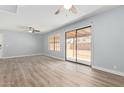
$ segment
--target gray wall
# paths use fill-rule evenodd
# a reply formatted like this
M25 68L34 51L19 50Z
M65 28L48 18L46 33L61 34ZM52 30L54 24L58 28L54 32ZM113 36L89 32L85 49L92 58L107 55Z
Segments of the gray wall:
M42 47L43 41L42 36L39 34L34 34L25 32L9 31L0 30L0 34L4 35L3 36L3 50L2 57L9 57L24 56L33 55L37 54L41 54L43 49Z
M92 34L93 44L92 49L93 53L92 62L93 66L96 66L108 69L115 71L122 72L124 72L124 6L121 6L117 8L109 11L107 11L101 14L97 15L93 17L87 18L89 19L81 20L81 21L62 28L55 31L44 34L44 51L43 51L45 55L48 55L57 57L65 59L65 32L68 31L72 30L76 28L80 28L84 27L88 25L91 25L92 27ZM50 34L54 34L55 33L59 33L61 36L61 50L60 52L56 52L48 51L48 44L47 39ZM113 68L113 66L115 66L118 68Z

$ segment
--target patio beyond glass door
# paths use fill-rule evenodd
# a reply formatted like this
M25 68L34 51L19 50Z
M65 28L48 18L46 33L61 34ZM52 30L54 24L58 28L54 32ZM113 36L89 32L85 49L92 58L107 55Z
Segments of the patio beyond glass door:
M85 28L77 30L77 62L89 65L91 64L91 29L92 28L89 27Z
M79 29L72 31L66 32L66 60L75 62L84 64L89 65L91 65L91 27L87 27Z
M66 35L66 60L70 60L71 61L76 62L76 31L70 31L72 32L67 32Z

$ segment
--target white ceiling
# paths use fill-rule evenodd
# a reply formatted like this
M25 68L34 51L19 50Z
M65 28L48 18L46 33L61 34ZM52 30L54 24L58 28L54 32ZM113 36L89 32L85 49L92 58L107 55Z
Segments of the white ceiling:
M19 31L23 31L25 30L19 27L24 26L31 26L38 30L39 30L42 32L52 31L50 30L60 27L66 24L71 23L71 22L79 19L80 18L86 17L86 15L88 16L98 12L112 8L113 6L94 5L76 5L76 6L78 10L78 14L74 14L66 10L57 15L54 15L54 12L58 9L59 5L19 5L17 9L17 13L16 14L14 13L6 12L1 10L0 13L0 29Z

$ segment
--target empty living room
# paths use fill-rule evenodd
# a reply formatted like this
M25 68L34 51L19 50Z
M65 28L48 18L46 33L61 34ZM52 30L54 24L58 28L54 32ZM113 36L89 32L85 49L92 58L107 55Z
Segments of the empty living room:
M124 5L80 5L74 3L68 4L59 4L55 5L51 4L44 5L30 4L8 4L0 5L0 87L124 87L124 25Z

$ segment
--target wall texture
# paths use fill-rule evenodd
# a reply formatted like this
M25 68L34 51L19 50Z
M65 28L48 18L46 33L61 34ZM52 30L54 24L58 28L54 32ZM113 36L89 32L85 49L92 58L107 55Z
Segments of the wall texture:
M42 45L43 47L42 43L43 45L42 41L43 43L42 39L43 40L41 35L39 34L35 34L24 32L10 31L6 31L2 30L1 29L0 34L2 34L3 38L3 50L2 57L11 57L26 56L30 55L41 54L42 52L42 48L43 50Z
M88 18L88 19L81 20L78 22L64 27L55 31L47 33L43 35L44 41L44 51L43 51L45 55L48 55L65 59L65 32L68 31L72 30L76 28L81 28L90 25L92 26L92 61L92 65L95 66L100 67L114 71L120 72L124 72L124 36L123 37L124 33L124 6L119 6L118 8L104 12L104 13L96 15L96 16ZM59 33L61 36L61 51L59 52L53 52L48 50L48 44L47 39L50 34L54 34Z

